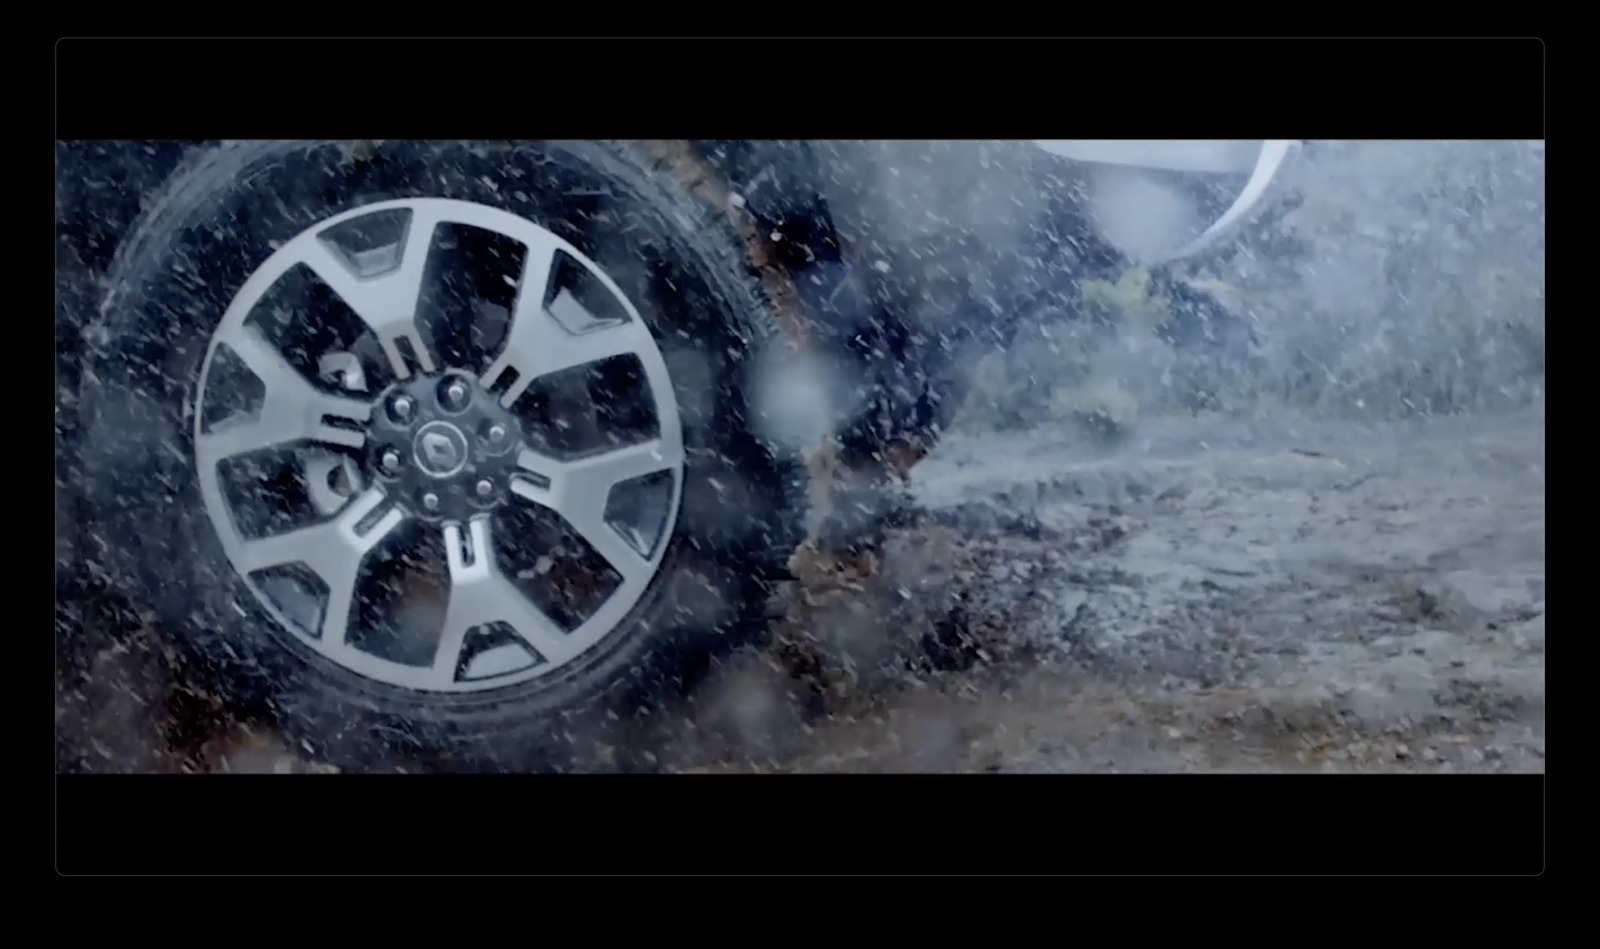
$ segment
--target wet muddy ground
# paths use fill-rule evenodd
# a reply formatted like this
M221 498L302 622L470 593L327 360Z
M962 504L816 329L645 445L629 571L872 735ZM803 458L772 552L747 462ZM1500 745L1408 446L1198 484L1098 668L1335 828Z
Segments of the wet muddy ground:
M665 714L648 740L662 770L1082 772L1216 771L1533 771L1544 770L1544 422L1542 408L1514 415L1386 425L1149 421L1117 449L1091 448L1075 429L951 438L915 472L913 514L849 567L799 558L771 643L728 660ZM269 727L232 722L215 707L171 696L161 650L150 636L103 643L57 692L58 750L84 770L316 771L272 738Z
M881 551L872 577L797 590L787 623L791 636L810 643L838 695L809 722L773 698L787 670L752 662L719 686L727 694L713 705L723 760L699 765L773 770L1066 771L1322 770L1542 771L1544 754L1544 426L1542 413L1368 428L1340 423L1245 425L1150 424L1114 454L1089 454L1072 430L951 440L916 473L922 523L894 533ZM912 671L965 639L965 671ZM717 744L689 729L685 744L718 757Z

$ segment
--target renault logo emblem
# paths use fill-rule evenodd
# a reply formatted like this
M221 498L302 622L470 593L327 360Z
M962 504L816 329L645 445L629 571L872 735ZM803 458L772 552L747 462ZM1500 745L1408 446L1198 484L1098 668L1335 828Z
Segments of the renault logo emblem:
M454 474L463 467L467 459L467 444L464 436L457 427L447 422L433 421L422 427L415 440L414 449L418 465L428 474L437 477L444 477Z
M422 436L421 445L430 466L440 469L447 469L454 466L458 457L454 444L448 436L438 433L427 433Z

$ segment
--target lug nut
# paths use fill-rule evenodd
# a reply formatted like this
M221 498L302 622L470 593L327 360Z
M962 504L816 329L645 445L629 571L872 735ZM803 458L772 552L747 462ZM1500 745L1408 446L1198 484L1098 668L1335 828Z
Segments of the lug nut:
M445 396L449 406L459 408L465 403L468 393L466 385L459 381L453 381L445 388Z
M401 395L394 399L392 405L393 412L396 418L401 421L408 421L412 413L413 405L412 400L407 396Z
M494 485L489 479L479 480L476 486L477 493L480 497L487 498L494 492Z
M401 460L399 453L391 448L383 453L381 460L382 466L386 469L392 471L399 467Z
M440 501L439 497L435 494L431 492L423 495L422 500L423 505L426 509L431 511L438 508Z
M498 445L503 443L507 433L505 427L497 424L492 426L488 431L488 439L491 444Z

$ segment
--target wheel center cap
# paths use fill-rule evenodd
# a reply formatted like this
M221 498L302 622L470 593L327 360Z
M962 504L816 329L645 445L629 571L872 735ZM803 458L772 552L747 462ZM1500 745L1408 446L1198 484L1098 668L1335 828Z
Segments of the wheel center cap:
M421 427L413 443L414 456L418 467L428 475L439 478L448 477L461 471L468 459L468 444L465 436L456 425L443 421L433 421Z

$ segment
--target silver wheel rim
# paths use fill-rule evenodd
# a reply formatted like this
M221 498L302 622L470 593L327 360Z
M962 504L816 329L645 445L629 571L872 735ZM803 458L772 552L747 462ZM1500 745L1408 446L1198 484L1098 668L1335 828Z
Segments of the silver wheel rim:
M608 637L638 603L659 569L678 515L684 454L678 408L663 356L634 305L598 266L565 241L534 222L486 205L443 199L412 199L373 204L327 219L285 243L245 281L213 334L201 374L194 412L195 458L205 508L229 561L279 626L323 657L360 676L395 687L424 692L480 692L537 680L570 666ZM418 311L431 246L441 225L464 226L508 238L526 249L519 273L504 275L517 289L503 341L487 366L447 367L425 342ZM509 429L520 398L540 379L621 356L636 359L655 411L655 438L574 458L561 458L541 448L522 429ZM395 381L383 392L332 393L288 360L254 317L264 297L287 273L303 266L339 298L376 341ZM449 583L431 661L402 663L356 643L358 583L379 545L404 525L441 535ZM504 538L496 537L496 518L521 504L555 513L614 572L618 582L590 614L565 628L498 561ZM320 498L322 465L342 467L359 487L314 523L277 533L248 537L223 482L223 466L243 457L292 450L322 460L300 462L310 496ZM258 410L209 424L206 401L223 347L263 389ZM558 254L578 263L620 304L627 320L598 320L565 291L546 302ZM609 512L617 487L650 481L658 486L659 528L632 532ZM317 618L300 620L264 585L271 571L289 568L323 586ZM392 243L358 252L340 246L341 227L381 213L405 222ZM473 430L447 412L459 392L467 392L482 419ZM502 640L468 659L469 645L483 638ZM370 453L371 465L351 462L349 452ZM319 451L344 451L331 464Z

